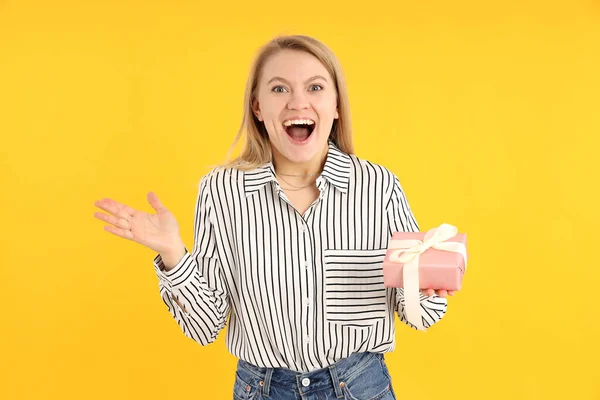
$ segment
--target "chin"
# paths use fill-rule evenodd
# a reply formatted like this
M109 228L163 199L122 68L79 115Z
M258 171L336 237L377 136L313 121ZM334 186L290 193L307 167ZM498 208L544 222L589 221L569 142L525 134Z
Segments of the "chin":
M285 155L285 156L289 161L294 163L301 164L307 163L314 159L314 157L316 154L316 152L314 152L310 154L297 155L299 154L293 154Z
M305 162L311 161L317 156L321 154L328 143L321 143L316 136L314 137L310 137L307 143L300 144L292 142L289 138L283 138L287 143L284 144L285 150L285 156L292 161L300 163Z

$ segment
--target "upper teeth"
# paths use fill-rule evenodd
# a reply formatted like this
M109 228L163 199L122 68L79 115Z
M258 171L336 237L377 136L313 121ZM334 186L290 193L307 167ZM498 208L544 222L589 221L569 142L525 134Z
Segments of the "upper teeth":
M289 120L284 122L283 124L284 126L299 125L303 124L306 125L311 125L315 122L309 119L296 119L294 120Z

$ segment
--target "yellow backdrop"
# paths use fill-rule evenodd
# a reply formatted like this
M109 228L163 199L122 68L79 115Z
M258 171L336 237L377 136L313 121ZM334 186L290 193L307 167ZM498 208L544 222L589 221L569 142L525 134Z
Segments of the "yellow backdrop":
M160 299L150 250L104 231L102 222L93 217L94 201L108 196L150 212L145 195L152 190L177 215L186 244L191 245L196 185L208 166L222 161L240 123L244 86L252 57L259 46L277 34L302 33L322 39L339 57L348 77L357 155L391 168L399 177L423 231L447 221L468 234L470 259L464 289L450 300L448 315L426 334L397 323L397 350L387 356L399 399L600 399L600 332L598 296L600 274L594 245L600 226L597 184L600 123L600 10L594 1L399 2L350 4L345 1L265 2L122 1L0 1L0 91L2 254L0 399L231 399L236 359L225 350L224 331L216 342L204 348L184 336ZM439 371L433 381L428 369Z

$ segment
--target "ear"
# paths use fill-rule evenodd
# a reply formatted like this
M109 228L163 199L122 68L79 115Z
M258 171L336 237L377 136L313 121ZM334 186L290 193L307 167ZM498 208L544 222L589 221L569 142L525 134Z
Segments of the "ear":
M255 97L252 101L252 108L253 112L257 118L261 121L263 120L260 111L260 109L258 101Z
M339 119L339 114L337 109L336 109L334 117L334 119Z

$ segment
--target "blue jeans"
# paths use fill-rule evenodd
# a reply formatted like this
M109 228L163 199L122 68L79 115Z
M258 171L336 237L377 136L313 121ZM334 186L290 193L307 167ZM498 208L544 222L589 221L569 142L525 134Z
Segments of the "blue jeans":
M396 399L392 386L391 379L382 354L366 352L353 354L328 367L305 373L301 373L284 368L264 368L255 366L239 359L234 386L234 400L264 399L279 400L331 400L335 399L354 400L385 400Z

